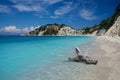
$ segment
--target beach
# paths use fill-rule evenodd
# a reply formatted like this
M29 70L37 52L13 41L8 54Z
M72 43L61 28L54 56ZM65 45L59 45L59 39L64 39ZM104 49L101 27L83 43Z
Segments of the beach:
M74 57L77 55L73 53L74 50L71 50L67 52L68 56L60 56L64 58L62 58L58 64L58 62L48 66L43 70L37 69L33 71L28 72L25 74L21 76L19 76L20 78L16 80L24 79L22 80L43 80L41 79L48 80L118 80L120 78L119 73L120 75L119 69L120 71L120 62L119 64L120 58L120 43L116 42L115 40L113 41L107 39L102 37L96 37L96 38L89 42L85 44L79 46L77 46L83 50L82 52L82 53L86 53L84 51L88 50L88 56L92 57L94 59L98 60L98 61L97 65L91 65L83 63L75 62L71 62L67 61L67 57ZM84 46L85 50L82 49Z
M94 40L94 43L91 44L91 48L89 49L89 53L88 55L98 60L98 64L96 65L84 65L84 67L86 71L80 73L79 75L84 74L82 77L79 77L79 80L118 80L120 78L119 73L120 75L120 62L119 64L120 58L120 43L117 42L119 41L114 39L110 40L106 39L108 38L99 37Z
M93 59L97 59L98 61L97 65L90 65L82 63L76 62L69 62L67 61L67 57L71 57L74 57L75 55L73 51L67 52L69 53L68 56L60 56L63 57L63 60L60 60L59 64L58 62L54 64L50 65L46 67L46 71L45 69L43 70L37 69L31 72L27 72L27 74L22 76L18 76L21 77L17 80L20 80L22 78L24 80L39 80L43 79L48 80L118 80L120 78L119 74L120 74L119 70L120 68L120 62L119 64L120 58L119 60L120 54L120 43L119 43L114 40L114 42L109 40L105 38L98 38L98 37L87 43L79 46L77 46L83 50L82 52L82 53L86 53L84 51L88 50L88 56L92 57ZM87 49L84 50L82 49L83 47Z
M48 46L56 50L56 46L53 48L55 46L50 46L51 43L52 45L56 40L56 43L54 44L58 45L58 39L59 41L59 48L61 45L60 51L64 51L57 54L58 52L54 53L56 54L51 54L51 58L50 56L42 57L39 51L40 47L43 44L37 44L41 42L40 41L36 42L39 38L40 37L36 37L36 39L32 41L30 41L29 40L29 38L32 39L34 38L32 37L28 37L28 40L25 39L27 38L24 38L22 42L25 41L22 45L22 43L19 44L18 48L14 48L13 50L17 49L18 50L21 44L21 47L23 47L23 44L24 44L24 48L27 47L28 43L26 41L29 41L29 43L29 47L27 48L32 48L31 50L27 55L27 52L24 53L19 53L19 55L14 53L14 55L11 60L11 58L12 54L10 54L7 56L8 54L3 56L7 58L1 59L1 61L6 61L8 58L8 62L11 64L6 63L6 67L5 64L0 66L2 67L1 71L5 70L4 71L4 75L8 74L8 76L12 80L117 80L120 78L119 74L120 74L119 70L120 68L120 62L119 64L120 58L120 45L119 40L109 38L99 37L91 38L87 38L85 37L84 41L88 39L88 40L86 43L80 44L79 37L69 37L64 39L63 37L55 40L52 42L46 44L50 44ZM88 55L94 59L98 60L98 61L97 65L91 65L83 63L77 62L70 62L68 61L68 57L74 57L76 56L74 47L72 49L72 47L65 50L64 49L64 47L62 50L63 43L62 45L60 44L64 41L65 42L64 45L71 46L75 46L77 44L78 46L81 50L82 54ZM12 46L16 45L17 46L22 37L21 36L19 40L17 37L18 41L17 44L10 43L9 46L14 45ZM38 50L37 54L34 53L34 52ZM32 50L35 51L32 53L31 54L29 53L33 51ZM27 62L24 61L24 64L22 60L26 60ZM68 45L67 42L71 43L71 44ZM15 62L13 61L11 61L15 59L16 60ZM66 39L70 41L71 42L66 41L66 40ZM17 63L21 61L21 65L20 63ZM9 74L8 73L8 72L11 73L11 75ZM34 43L34 45L32 44L30 43ZM45 49L47 48L45 45ZM30 60L32 61L29 62L29 59ZM50 53L53 53L53 49L52 52ZM46 54L42 55L45 56ZM7 67L8 65L9 67L9 68ZM14 39L16 38L15 36ZM55 56L54 58L52 57ZM20 58L18 59L15 58ZM41 61L44 60L46 61ZM20 68L19 66L20 64Z

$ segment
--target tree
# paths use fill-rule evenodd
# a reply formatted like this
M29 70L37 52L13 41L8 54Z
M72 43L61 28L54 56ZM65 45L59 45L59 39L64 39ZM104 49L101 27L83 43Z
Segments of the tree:
M57 35L58 31L51 28L52 29L47 29L44 33L44 35L54 35L52 34Z

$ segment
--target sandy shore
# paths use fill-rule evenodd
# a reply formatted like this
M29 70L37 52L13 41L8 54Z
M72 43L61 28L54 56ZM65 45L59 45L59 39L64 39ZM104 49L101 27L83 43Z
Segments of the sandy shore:
M102 37L103 38L97 38L93 44L90 46L92 46L89 51L89 56L91 56L95 58L96 59L98 59L98 63L95 67L95 65L84 66L86 70L83 74L85 75L81 77L80 76L79 80L116 80L120 79L120 70L119 72L120 68L120 43L117 42L119 41L112 40L112 41Z
M62 55L61 57L62 59L58 62L50 65L41 70L42 69L31 69L21 75L18 75L15 80L119 80L120 78L120 43L114 40L114 42L112 39L112 41L102 37L93 40L84 45L84 44L79 46L81 49L84 48L86 49L82 51L82 53L86 51L90 53L88 55L98 60L98 64L96 65L88 65L83 63L71 62L67 61L67 58L70 57L75 57L76 55L74 51L74 49L69 51L67 51L67 55Z

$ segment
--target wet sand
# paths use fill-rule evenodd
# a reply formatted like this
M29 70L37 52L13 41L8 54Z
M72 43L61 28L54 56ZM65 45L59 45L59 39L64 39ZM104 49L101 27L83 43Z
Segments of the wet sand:
M98 64L95 66L96 65L91 65L85 66L85 69L88 71L84 72L85 76L79 78L79 80L116 80L120 79L120 70L119 72L120 68L120 43L116 42L115 40L113 41L108 40L105 38L98 38L93 42L95 43L91 44L91 49L90 47L89 53L88 55L93 57L94 58L98 60Z

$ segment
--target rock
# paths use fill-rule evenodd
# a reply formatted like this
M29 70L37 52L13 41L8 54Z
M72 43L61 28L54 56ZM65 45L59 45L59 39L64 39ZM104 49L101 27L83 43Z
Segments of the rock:
M75 35L76 34L76 30L73 29L67 26L65 26L59 30L57 35L59 36L63 35L63 36L67 35L71 36L69 35Z
M120 15L112 26L105 34L105 36L112 37L120 37Z
M93 59L90 58L92 57L85 56L87 57L82 56L78 56L80 57L68 58L69 61L80 62L82 62L88 64L92 64L96 65L98 61Z
M34 30L24 34L22 35L27 36L42 36L47 35L56 36L54 35L59 36L71 36L82 35L83 31L84 30L77 30L70 27L66 25L62 24L61 25L59 24L47 24L47 25L37 28Z
M65 26L63 27L59 30L57 35L59 36L63 35L61 36L71 36L82 35L82 30L76 30L68 26Z
M105 34L106 30L104 29L100 29L96 35L99 36L103 36Z

